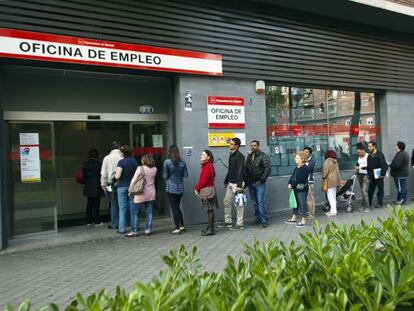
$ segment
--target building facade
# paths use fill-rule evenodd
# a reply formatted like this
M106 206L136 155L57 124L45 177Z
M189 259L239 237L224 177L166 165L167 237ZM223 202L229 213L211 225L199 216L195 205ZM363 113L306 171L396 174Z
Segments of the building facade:
M0 124L2 165L1 170L1 232L2 248L15 236L44 231L56 231L82 217L85 205L80 187L73 178L74 173L84 160L89 149L97 148L102 156L108 153L112 140L131 145L137 158L146 153L153 153L160 171L169 145L176 142L189 166L189 177L186 181L183 208L187 225L205 222L205 216L192 192L200 170L199 155L206 148L211 148L216 159L218 194L222 200L228 153L225 142L229 136L243 137L242 153L247 154L249 141L259 139L263 150L271 155L272 175L268 182L268 208L273 214L287 209L287 181L294 166L293 153L307 146L312 146L320 170L325 150L335 149L339 156L343 178L351 177L356 143L377 140L390 161L393 155L395 142L403 139L412 150L414 142L411 132L414 92L414 17L350 1L312 1L312 8L307 1L296 1L287 7L282 1L215 1L157 0L47 1L0 1L0 39L12 41L23 37L26 43L19 42L20 54L0 49ZM170 217L165 200L163 180L158 177L156 217ZM158 55L182 58L166 67ZM131 59L125 51L143 50L142 58ZM75 50L87 47L88 59L84 62ZM265 81L264 93L256 92L256 81ZM98 50L110 53L111 60L107 62ZM377 18L386 16L382 25L377 24ZM322 194L317 194L317 202L323 201ZM34 148L34 158L26 153ZM387 181L387 194L393 190ZM73 51L63 44L74 44ZM102 212L108 209L102 201ZM247 216L252 215L252 210L247 208Z

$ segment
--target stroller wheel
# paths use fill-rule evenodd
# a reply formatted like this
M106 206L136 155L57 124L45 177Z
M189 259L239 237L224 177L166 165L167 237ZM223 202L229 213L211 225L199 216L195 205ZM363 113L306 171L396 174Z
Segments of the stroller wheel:
M326 203L322 205L321 209L325 212L329 212L330 211L330 207L329 203Z
M354 206L350 205L348 206L346 211L349 213L353 212L353 207Z

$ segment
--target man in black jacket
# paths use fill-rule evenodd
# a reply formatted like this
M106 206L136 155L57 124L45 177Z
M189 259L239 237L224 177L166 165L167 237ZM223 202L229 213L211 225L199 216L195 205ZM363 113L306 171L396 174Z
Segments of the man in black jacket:
M370 181L368 192L369 205L372 206L373 196L377 187L377 203L376 207L379 208L383 206L384 190L384 178L388 169L388 164L387 164L383 153L377 149L377 145L376 142L368 142L368 148L370 155L367 166L368 170L368 174Z
M237 218L236 226L232 227L232 208L234 196L235 192L243 188L243 181L245 165L245 159L243 155L239 150L241 143L240 138L233 138L230 142L229 146L230 152L229 162L228 167L228 172L225 179L224 184L226 191L224 199L224 217L225 219L224 226L229 228L236 229L244 229L244 207L240 206L236 206Z
M405 205L407 202L407 198L406 181L409 174L409 156L405 149L406 146L404 142L398 141L396 147L396 154L390 165L391 175L394 179L398 194L397 195L397 199L395 203Z
M267 228L269 219L266 207L266 181L271 172L270 160L267 154L266 154L259 149L259 141L253 140L251 143L251 153L247 156L246 161L245 183L248 187L254 209L254 213L256 218L256 224L261 224L263 228Z

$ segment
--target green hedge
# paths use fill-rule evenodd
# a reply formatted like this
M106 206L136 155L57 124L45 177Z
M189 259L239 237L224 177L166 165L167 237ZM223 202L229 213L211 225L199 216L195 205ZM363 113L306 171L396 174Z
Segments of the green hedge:
M245 256L238 259L228 257L226 266L221 273L201 272L195 249L189 253L183 246L163 258L168 267L149 284L137 283L130 294L118 287L114 296L103 290L86 298L79 294L66 310L227 310L414 310L414 211L408 210L394 209L390 218L371 224L361 223L360 225L340 226L334 223L329 223L323 231L316 222L313 233L301 234L301 243L286 245L276 239L270 242L262 244L258 242L245 246ZM30 304L26 302L21 306L22 310L29 310ZM57 309L56 305L48 305L43 310Z

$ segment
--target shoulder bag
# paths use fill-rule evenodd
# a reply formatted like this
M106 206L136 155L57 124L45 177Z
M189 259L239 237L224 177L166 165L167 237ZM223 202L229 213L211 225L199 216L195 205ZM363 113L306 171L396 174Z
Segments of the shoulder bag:
M216 195L216 191L214 186L208 186L210 187L205 187L201 188L198 194L199 197L203 200L209 200L213 199ZM210 171L213 176L213 174L211 171L211 169L210 167ZM214 175L213 178L214 180Z
M140 194L144 192L145 185L146 183L145 176L145 172L143 166L140 166L139 168L140 172L138 176L137 180L131 187L131 191L129 191L133 194Z
M328 191L328 178L326 177L327 178L323 178L322 181L322 189L321 187L322 192L323 192L327 193Z

